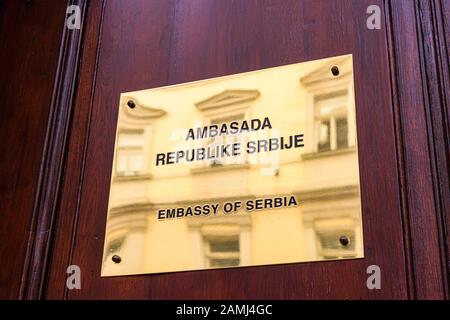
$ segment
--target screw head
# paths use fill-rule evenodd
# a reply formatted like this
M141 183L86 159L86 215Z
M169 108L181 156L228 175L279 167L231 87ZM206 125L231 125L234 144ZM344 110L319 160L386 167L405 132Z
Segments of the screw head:
M128 107L132 109L134 109L136 106L135 102L133 100L129 100L127 103Z
M340 244L343 246L347 246L350 242L349 238L346 236L341 236L339 239Z
M117 255L113 255L112 257L112 261L115 263L120 263L121 261L121 257Z
M331 71L334 76L338 76L340 73L340 71L338 67L337 66L333 66L331 69Z

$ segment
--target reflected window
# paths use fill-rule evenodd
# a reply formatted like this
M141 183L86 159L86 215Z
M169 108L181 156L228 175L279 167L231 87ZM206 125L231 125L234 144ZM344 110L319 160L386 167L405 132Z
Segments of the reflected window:
M252 103L260 96L260 92L257 90L227 89L206 99L195 104L199 111L201 111L205 122L211 125L216 125L220 126L225 123L228 124L234 121L240 122L249 117L249 113ZM224 157L217 159L206 160L202 165L203 169L207 169L215 167L223 167L224 165L245 164L246 162L245 153L241 153L241 156L236 156ZM242 136L238 135L223 135L219 137L205 141L205 145L212 147L227 144L232 144L241 141Z
M144 169L144 132L143 130L128 130L119 132L116 153L116 160L115 172L117 176L135 176L143 173Z
M210 140L209 143L211 147L218 146L227 145L236 143L240 142L242 136L236 135L221 135ZM225 164L241 164L245 162L244 156L239 157L233 156L235 157L225 157L217 159L210 160L208 164L210 167L214 167L221 166ZM228 125L232 122L242 122L245 118L245 114L241 114L225 117L211 119L211 125L216 125L220 127L224 124ZM243 146L246 143L241 142ZM213 153L216 151L213 147Z
M329 94L316 96L314 100L316 132L316 146L318 152L324 152L347 148L349 147L348 128L347 102L348 100L347 92L346 90Z
M236 236L235 238L231 238L219 239L210 240L206 239L206 256L208 263L209 267L225 267L240 266L240 249L239 238Z
M317 233L317 235L319 246L319 255L324 259L331 260L345 258L351 258L357 256L355 248L355 235L353 230L341 230L343 231L321 232ZM348 245L344 246L340 243L339 238L344 235L347 236L349 241Z

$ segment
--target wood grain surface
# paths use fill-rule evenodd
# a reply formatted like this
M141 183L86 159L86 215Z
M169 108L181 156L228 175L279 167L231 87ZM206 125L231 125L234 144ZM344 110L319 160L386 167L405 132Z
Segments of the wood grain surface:
M37 220L33 218L36 196L39 191L43 168L42 159L46 138L47 126L50 112L62 33L64 24L65 3L52 1L15 1L7 0L0 3L0 95L1 99L0 114L0 240L0 260L2 264L0 271L0 299L14 299L18 297L22 281L22 274L28 251L36 234Z

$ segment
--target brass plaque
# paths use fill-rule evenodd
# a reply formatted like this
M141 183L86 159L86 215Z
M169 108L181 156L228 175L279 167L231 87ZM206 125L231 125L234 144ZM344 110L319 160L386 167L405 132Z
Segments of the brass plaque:
M102 276L111 276L264 265L359 258L363 258L363 242L352 55L347 55L170 86L121 94L111 182L102 269Z

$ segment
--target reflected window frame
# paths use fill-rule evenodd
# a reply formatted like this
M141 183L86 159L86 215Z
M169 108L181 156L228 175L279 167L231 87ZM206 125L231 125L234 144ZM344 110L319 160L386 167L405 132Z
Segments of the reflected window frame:
M114 177L134 177L141 176L147 174L148 160L146 157L146 146L145 142L147 138L146 135L146 128L129 128L125 129L120 129L117 134L117 143L114 162L115 162L114 169ZM120 145L121 137L126 135L139 137L140 143L125 145ZM130 166L130 162L133 157L139 157L139 160L141 163L139 170L133 170ZM125 170L118 170L124 160L126 162L125 166Z
M207 262L207 266L211 268L222 267L234 267L239 266L241 261L240 238L240 233L235 233L237 234L225 237L216 239L204 237L205 249L205 258ZM213 244L219 245L222 250L213 250Z
M314 142L316 152L329 152L349 148L349 130L348 125L349 121L348 112L348 91L335 91L325 95L315 95L314 100L314 119L315 133L316 131ZM345 122L344 130L345 134L344 138L338 135L343 129L338 125L343 123ZM326 137L324 137L324 129L326 129ZM321 112L326 109L330 111Z
M237 90L229 89L213 95L202 101L196 103L196 107L201 113L203 120L203 125L208 126L215 124L219 125L233 121L237 121L240 123L245 120L250 120L253 104L260 96L259 90ZM231 168L239 168L248 164L248 159L243 152L240 157L231 157L230 159L210 160L205 160L193 169L200 169L200 173L204 169L219 169L224 167ZM195 147L203 147L219 145L226 143L234 143L247 136L245 135L232 135L222 136L212 139L207 139L203 144ZM241 141L242 145L245 145L245 141Z
M305 75L300 78L300 84L305 91L305 99L307 114L306 136L310 142L305 145L305 155L325 155L347 150L352 150L356 149L356 116L352 59L348 57L343 57L329 62ZM345 95L345 101L340 102L343 109L339 111L335 110L334 121L330 116L329 135L329 146L319 147L320 137L320 116L317 111L319 108L317 105L320 100L326 100L326 99ZM347 119L346 120L346 147L339 144L337 122L343 118ZM340 71L339 76L333 76L330 70L332 66L338 66Z

